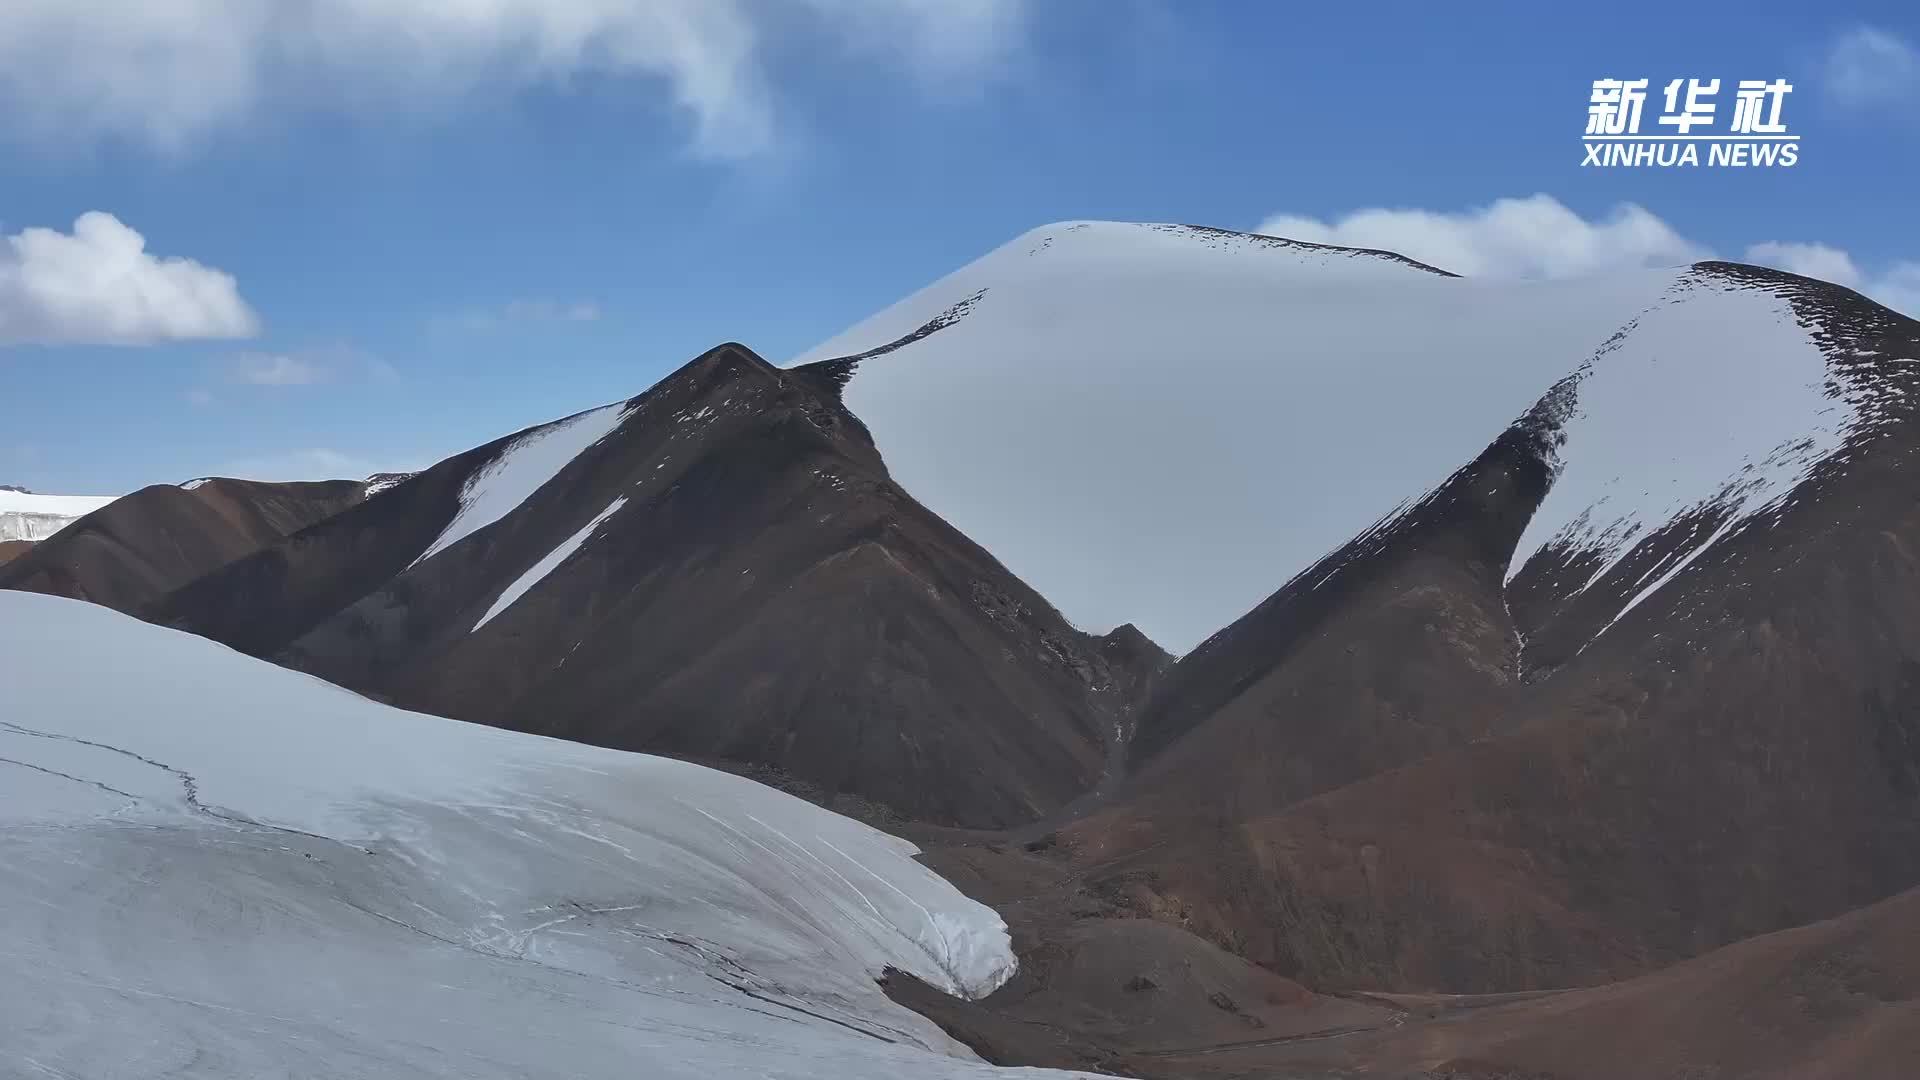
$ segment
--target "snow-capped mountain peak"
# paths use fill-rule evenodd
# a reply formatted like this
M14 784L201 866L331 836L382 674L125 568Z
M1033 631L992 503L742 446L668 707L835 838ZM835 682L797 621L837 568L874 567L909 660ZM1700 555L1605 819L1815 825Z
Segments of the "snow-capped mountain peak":
M794 360L797 365L841 359L845 402L869 427L890 470L906 489L977 540L1085 627L1133 621L1157 641L1182 652L1240 615L1314 561L1432 490L1559 386L1570 401L1556 485L1512 565L1557 539L1603 546L1614 560L1628 541L1735 487L1744 513L1767 504L1841 444L1853 414L1830 390L1828 355L1774 275L1684 267L1561 281L1466 280L1397 256L1175 225L1073 222L1031 231Z

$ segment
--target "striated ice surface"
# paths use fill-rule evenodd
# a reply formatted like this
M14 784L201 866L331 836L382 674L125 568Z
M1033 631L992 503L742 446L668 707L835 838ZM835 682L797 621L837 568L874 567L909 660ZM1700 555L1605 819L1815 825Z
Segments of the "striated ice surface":
M874 1078L1062 1075L988 1068L922 1018L887 1001L873 981L885 966L901 967L957 994L984 994L1012 974L1004 923L913 860L913 845L746 780L684 763L555 741L395 710L194 638L73 600L0 592L0 1076L597 1078Z

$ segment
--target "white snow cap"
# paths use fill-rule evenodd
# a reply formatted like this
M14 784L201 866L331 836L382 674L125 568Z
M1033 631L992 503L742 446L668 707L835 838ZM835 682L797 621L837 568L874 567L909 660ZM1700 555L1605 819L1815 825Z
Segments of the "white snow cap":
M1072 221L1030 232L792 361L797 364L868 352L845 390L846 403L869 427L895 479L1089 630L1131 621L1164 647L1183 652L1250 609L1297 573L1471 461L1561 379L1590 363L1557 488L1515 560L1561 532L1626 519L1648 529L1808 437L1822 453L1849 420L1817 391L1826 366L1782 297L1678 268L1542 283L1453 278L1390 256L1172 225ZM1777 474L1789 486L1808 461Z
M1014 965L1003 921L913 860L913 845L739 777L665 759L605 750L399 711L195 638L73 600L0 592L0 677L9 706L0 722L0 1010L0 1059L59 1077L189 1072L200 1077L302 1076L516 1078L871 1078L1065 1075L985 1067L928 1021L884 998L873 979L892 965L957 994L982 995L1008 978Z

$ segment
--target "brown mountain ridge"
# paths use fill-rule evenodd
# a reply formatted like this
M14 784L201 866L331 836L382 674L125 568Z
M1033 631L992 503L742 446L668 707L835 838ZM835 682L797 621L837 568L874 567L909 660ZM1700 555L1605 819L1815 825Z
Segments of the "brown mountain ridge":
M913 818L971 827L1015 825L1056 809L1100 780L1119 725L1162 654L1137 636L1103 640L1075 630L1037 594L891 482L862 425L814 378L774 368L740 345L713 349L627 404L608 433L561 466L509 514L421 560L462 507L463 492L541 428L453 457L366 502L162 598L147 615L408 708L602 744L752 765ZM597 519L578 547L489 619L485 617L513 583Z
M134 614L161 596L289 534L361 502L367 485L356 481L274 483L226 478L207 478L184 485L152 485L118 499L0 563L0 587L82 599Z

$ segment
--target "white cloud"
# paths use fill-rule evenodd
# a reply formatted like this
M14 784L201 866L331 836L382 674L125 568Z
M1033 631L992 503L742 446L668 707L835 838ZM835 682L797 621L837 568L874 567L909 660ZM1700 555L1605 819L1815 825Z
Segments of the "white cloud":
M591 300L560 301L541 298L521 298L493 307L477 307L431 319L428 326L429 331L437 333L475 333L499 329L504 325L522 323L580 323L598 321L604 312L599 304Z
M184 392L184 397L190 404L200 408L209 407L216 403L216 399L212 392L203 388L192 388Z
M395 367L373 354L347 344L333 344L286 351L246 351L216 360L218 374L228 382L246 385L280 387L309 386L332 382L364 380L390 382L400 377Z
M598 304L592 301L577 301L564 303L547 300L516 300L509 303L504 310L505 319L519 321L596 321L601 313Z
M1845 32L1834 41L1827 55L1824 73L1826 89L1835 100L1850 106L1893 105L1911 105L1920 93L1920 50L1903 38L1877 28L1861 26Z
M1821 279L1852 288L1859 284L1862 276L1848 252L1821 243L1793 243L1768 241L1749 246L1745 255L1746 262L1773 267L1797 274Z
M596 75L647 81L689 120L695 150L715 158L753 154L772 145L776 116L763 40L797 41L793 53L818 63L862 56L907 72L961 75L1003 52L1019 35L1027 0L554 0L8 0L0 5L0 115L22 134L55 141L117 135L169 150L186 147L209 133L241 123L265 104L363 106L375 101L407 104Z
M1503 278L1554 278L1659 265L1675 265L1717 257L1708 247L1690 240L1665 221L1638 205L1622 204L1603 218L1587 220L1549 195L1539 194L1524 198L1502 198L1485 207L1463 211L1433 211L1414 209L1362 209L1329 221L1288 214L1273 215L1257 226L1260 233L1303 241L1389 250L1465 276ZM1864 269L1844 250L1827 244L1768 241L1748 246L1744 260L1830 281L1856 290L1904 313L1920 315L1920 261L1898 261L1875 273Z
M1870 283L1865 291L1883 304L1916 319L1920 319L1920 261L1900 261Z
M1537 194L1524 198L1502 198L1485 207L1455 212L1380 208L1359 210L1332 221L1283 214L1270 217L1257 228L1259 232L1303 241L1390 250L1455 273L1479 277L1569 277L1610 268L1678 264L1704 257L1704 249L1686 240L1662 220L1637 205L1622 204L1602 220L1588 221L1549 195Z
M265 386L286 386L311 385L327 381L332 373L322 365L311 360L283 353L248 353L237 357L233 362L232 377L235 382Z
M145 251L145 238L110 214L96 211L78 217L70 234L39 227L0 237L0 344L147 344L164 341L249 337L258 331L258 318L240 296L233 276L186 258L160 257Z
M1848 252L1825 244L1768 241L1750 246L1745 253L1745 261L1831 282L1854 289L1891 308L1920 318L1920 261L1898 261L1879 273L1869 273L1860 268Z
M913 70L924 77L963 76L1003 54L1024 32L1029 0L845 0L805 0L805 5L819 17L840 28L849 45L857 50L880 55L904 55L911 58Z

